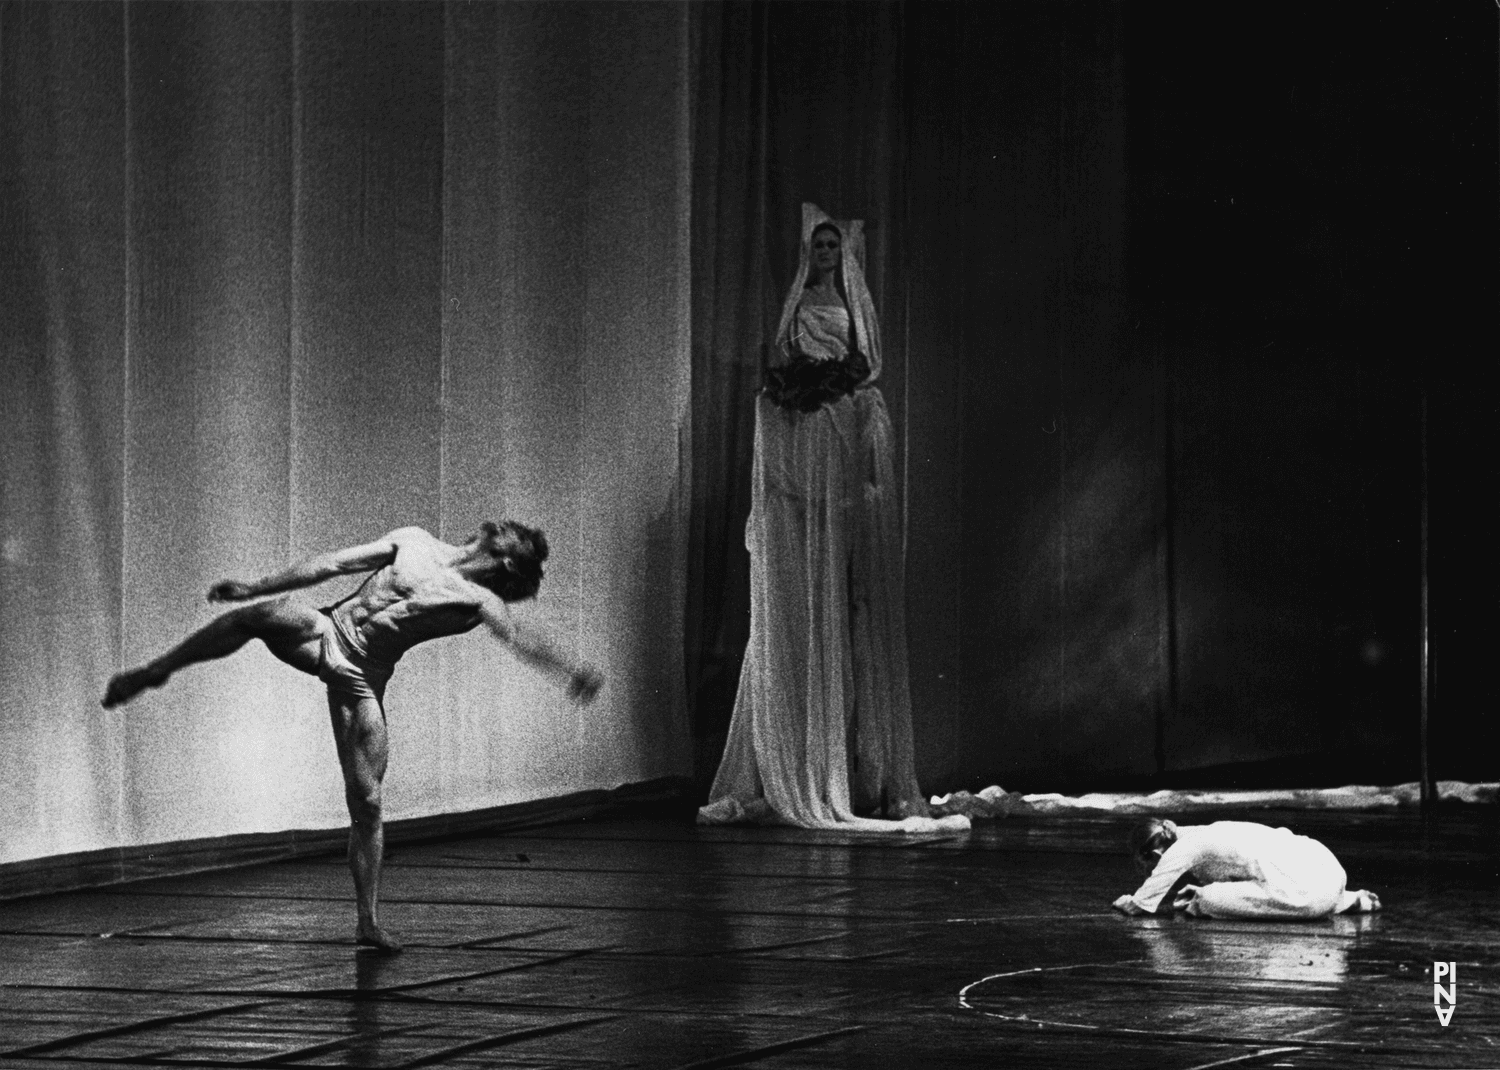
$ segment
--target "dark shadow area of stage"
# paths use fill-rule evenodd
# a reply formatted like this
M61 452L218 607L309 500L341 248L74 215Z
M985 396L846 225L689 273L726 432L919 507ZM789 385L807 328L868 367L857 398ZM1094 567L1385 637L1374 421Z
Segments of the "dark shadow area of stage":
M1493 752L1470 744L1496 697L1496 565L1487 543L1495 411L1493 310L1500 284L1494 5L1383 4L1360 11L1274 4L1249 21L1239 9L1082 2L1059 4L713 4L726 28L699 52L701 86L723 85L695 129L695 270L694 336L694 520L687 657L699 780L705 788L721 753L750 622L746 516L761 343L777 322L801 199L867 224L886 352L880 387L890 405L906 481L908 626L918 775L929 792L987 785L1090 788L1109 778L1194 774L1210 767L1340 756L1346 782L1413 781L1420 776L1423 585L1428 585L1431 772L1437 779L1494 779Z
M1128 820L1106 816L994 821L959 836L867 838L785 829L698 829L677 816L620 817L396 849L386 875L386 920L409 941L406 954L389 958L354 951L348 875L337 858L299 860L0 904L0 1066L34 1068L109 1064L218 1066L917 1067L1500 1066L1500 1016L1491 998L1500 961L1498 811L1474 807L1430 814L1238 813L1321 838L1343 860L1353 886L1376 890L1388 907L1379 915L1294 924L1124 918L1108 907L1136 878L1119 849ZM1456 1010L1445 1028L1433 1013L1433 961L1457 962Z

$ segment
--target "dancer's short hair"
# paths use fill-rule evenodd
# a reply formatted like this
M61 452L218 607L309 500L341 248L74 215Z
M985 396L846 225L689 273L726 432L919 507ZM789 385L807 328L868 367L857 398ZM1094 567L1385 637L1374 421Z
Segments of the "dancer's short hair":
M481 524L481 548L495 558L496 568L484 583L506 603L525 600L536 596L544 573L542 563L548 558L549 548L543 531L507 519L498 524L488 521Z
M1177 838L1176 826L1172 822L1157 818L1152 818L1133 828L1129 837L1129 846L1132 857L1138 864L1148 870L1154 869L1157 860L1153 852L1167 849Z

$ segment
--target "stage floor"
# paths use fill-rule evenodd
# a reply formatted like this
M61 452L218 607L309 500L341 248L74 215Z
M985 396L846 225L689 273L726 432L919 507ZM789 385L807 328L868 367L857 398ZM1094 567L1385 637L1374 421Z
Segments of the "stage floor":
M961 836L873 839L792 830L696 828L682 820L636 816L393 849L385 877L383 921L409 943L400 957L353 951L350 879L339 858L289 862L0 904L0 1065L44 1070L81 1065L654 1068L994 1067L1189 1068L1228 1067L1500 1067L1500 841L1495 807L1444 812L1427 824L1414 814L1237 813L1322 838L1344 862L1352 886L1374 889L1387 906L1380 915L1295 924L1128 919L1108 907L1137 882L1121 848L1130 819L1076 816L995 820ZM1448 1027L1437 1021L1431 973L1434 960L1457 962L1457 1006Z

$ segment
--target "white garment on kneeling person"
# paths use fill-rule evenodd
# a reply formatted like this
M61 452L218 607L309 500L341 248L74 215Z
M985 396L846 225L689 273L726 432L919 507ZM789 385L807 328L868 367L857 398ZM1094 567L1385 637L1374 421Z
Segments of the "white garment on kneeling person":
M1165 850L1151 875L1129 899L1143 912L1152 914L1181 878L1190 874L1191 885L1179 892L1173 906L1193 915L1217 918L1318 918L1350 910L1360 902L1360 893L1346 890L1346 873L1331 851L1317 840L1292 833L1289 829L1237 821L1222 821L1203 826L1179 826L1176 840Z

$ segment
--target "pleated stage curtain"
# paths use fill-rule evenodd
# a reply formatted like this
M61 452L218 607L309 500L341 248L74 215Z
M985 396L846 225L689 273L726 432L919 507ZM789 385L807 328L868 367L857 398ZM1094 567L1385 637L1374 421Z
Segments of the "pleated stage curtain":
M233 833L341 825L346 819L321 686L255 649L190 671L118 712L97 707L106 679L211 619L203 594L215 579L266 574L293 559L416 523L458 542L482 519L510 516L545 528L553 550L540 600L519 610L602 667L609 681L598 704L582 710L477 633L415 650L403 663L388 694L392 749L386 811L394 818L486 806L686 772L688 735L681 687L688 367L688 12L660 4L9 4L0 7L0 833L0 860ZM306 597L330 602L349 587L332 583Z
M714 4L696 21L699 77L694 130L694 503L687 658L699 778L711 777L724 741L749 628L749 571L743 519L749 512L753 401L766 346L794 267L800 204L809 200L837 218L863 218L869 238L868 276L886 352L880 387L892 414L903 539L912 714L919 781L931 792L1025 775L1049 783L1065 776L1153 772L1156 719L1167 684L1165 586L1160 562L1160 376L1124 346L1124 127L1119 10L1104 4Z
M1345 50L1350 78L1328 74L1319 43L1286 48L1305 68L1262 63L1285 43L1203 57L1174 48L1172 18L1100 0L1055 3L753 2L709 4L695 12L693 167L693 507L686 653L697 773L706 789L722 750L750 624L745 519L750 511L753 405L765 348L793 268L800 203L864 222L870 238L867 272L886 350L880 387L890 408L901 491L911 699L918 781L930 793L995 784L1044 791L1294 758L1321 776L1383 777L1412 749L1417 670L1406 658L1416 612L1414 396L1394 371L1406 360L1380 331L1356 336L1342 264L1374 234L1395 235L1381 191L1347 161L1377 158L1400 189L1410 160L1446 160L1459 141L1397 123L1412 151L1390 152L1379 108L1329 141L1328 114L1277 96L1297 68L1358 99L1384 82L1360 65L1381 48ZM1268 183L1250 214L1221 215L1252 159ZM1370 41L1405 42L1417 31L1393 14ZM1368 292L1403 301L1402 288L1372 266ZM1306 183L1306 146L1327 170L1327 187ZM1297 244L1307 272L1305 285L1281 261ZM1387 311L1367 296L1372 324Z

